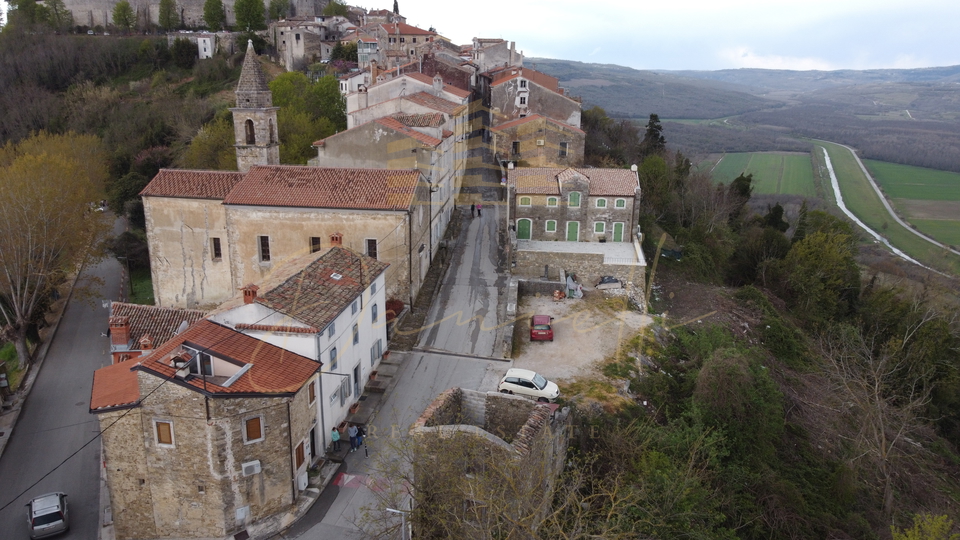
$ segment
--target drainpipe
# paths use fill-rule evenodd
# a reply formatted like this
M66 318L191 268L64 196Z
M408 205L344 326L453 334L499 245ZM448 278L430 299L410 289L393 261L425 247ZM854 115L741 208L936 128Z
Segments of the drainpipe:
M413 278L412 255L413 246L412 241L412 227L413 223L412 216L412 210L408 208L407 215L408 227L407 225L408 235L408 286L410 298L409 299L411 311L413 310L413 306L415 302L415 296L413 290Z
M319 365L317 383L319 387L319 400L317 405L321 428L321 437L322 447L325 451L326 445L326 439L328 435L325 426L325 418L322 375L322 363L320 359L320 333L315 334L316 342L316 351L317 361Z
M292 476L292 482L291 486L292 494L292 500L291 504L295 504L297 497L297 485L295 456L293 452L292 425L290 407L290 401L288 400L286 404L287 405L288 427L288 433L289 453Z

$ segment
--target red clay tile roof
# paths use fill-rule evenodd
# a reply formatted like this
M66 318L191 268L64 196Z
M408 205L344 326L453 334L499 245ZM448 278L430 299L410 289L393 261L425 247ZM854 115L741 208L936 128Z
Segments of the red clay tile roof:
M230 193L231 189L243 179L244 173L233 171L213 171L166 169L162 169L140 193L140 195L187 198L210 199L223 199Z
M526 117L517 119L502 123L493 127L492 129L500 131L512 128L532 121L541 119L567 129L580 133L586 133L579 128L557 121L557 120L539 115L531 115Z
M408 96L403 96L398 99L404 99L416 104L452 115L457 113L465 106L436 96L424 91L422 91Z
M182 380L176 379L178 383L202 393L221 395L239 394L244 395L254 394L279 395L296 393L321 367L321 363L236 331L209 320L203 319L136 362L136 369L167 379L174 379L177 370L171 365L171 358L181 349L181 345L208 353L215 357L253 366L228 387L219 386L225 380L221 377L208 377L192 376ZM130 366L131 362L117 364Z
M445 83L443 84L443 90L459 97L464 98L468 97L471 95L470 91ZM421 82L432 86L434 78L425 74L417 72L404 74L405 76L410 77Z
M379 25L389 34L392 35L437 35L437 33L429 30L425 30L405 23L384 23Z
M140 398L136 371L134 369L137 363L128 361L111 365L95 370L90 405L90 412L96 412L102 409L110 409L118 407L130 406L136 404Z
M639 185L636 173L627 169L596 168L592 169L570 168L520 168L508 171L508 185L514 186L516 194L546 194L559 195L559 181L575 174L586 178L590 185L590 196L613 196L632 197L636 194L635 190Z
M439 113L420 113L416 114L398 113L391 116L405 126L410 127L439 127L443 125L445 121L443 114Z
M398 120L392 117L384 117L373 121L375 122L415 139L424 144L431 146L438 146L442 141L436 138L417 131L406 126Z
M312 208L331 208L385 210L408 210L412 204L416 185L421 174L417 169L407 170L344 168L327 168L300 166L254 166L224 200L224 204Z
M284 333L309 334L317 334L321 329L310 327L299 327L280 325L271 325L253 324L239 323L233 326L240 330L249 330Z
M124 316L129 318L130 334L133 349L139 350L139 341L143 336L148 335L152 338L154 346L161 344L173 337L178 328L185 320L189 326L205 316L204 311L164 307L150 306L117 302L111 302L111 316Z
M312 327L322 330L356 299L389 265L364 255L355 253L340 247L333 247L329 251L305 268L265 294L257 298L256 302Z
M559 79L529 68L507 67L495 71L491 70L493 77L492 85L495 86L516 78L522 77L539 85L549 90L559 93Z

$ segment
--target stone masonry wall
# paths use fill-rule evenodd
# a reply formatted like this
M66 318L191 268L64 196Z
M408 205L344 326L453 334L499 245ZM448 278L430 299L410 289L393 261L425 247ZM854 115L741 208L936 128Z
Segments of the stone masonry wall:
M645 266L605 264L603 254L582 253L556 253L535 251L517 250L515 254L516 265L513 269L513 274L518 277L533 278L542 277L545 265L549 266L549 279L559 280L559 270L563 269L567 275L576 274L580 283L594 285L601 276L613 276L624 282L644 283Z
M486 396L486 423L483 427L487 431L496 435L505 441L514 444L522 428L528 421L536 403L526 398L489 392Z
M145 483L148 477L144 449L141 411L137 409L116 411L98 415L102 436L102 442L104 450L104 463L107 479L111 492L111 502L116 540L129 540L137 538L154 538L158 536L153 517L153 500L149 488Z

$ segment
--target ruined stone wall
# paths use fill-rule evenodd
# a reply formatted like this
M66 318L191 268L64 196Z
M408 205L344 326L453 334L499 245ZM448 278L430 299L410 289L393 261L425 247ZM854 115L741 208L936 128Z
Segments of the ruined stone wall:
M153 501L150 490L146 484L148 473L146 466L144 425L140 409L114 411L98 415L104 452L104 464L107 480L111 493L111 507L114 524L114 529L117 540L126 540L138 538L157 538L158 534L153 519Z
M156 197L143 196L148 245L151 261L151 274L156 305L166 307L196 308L213 306L232 297L236 292L231 279L225 212L221 200L214 200ZM220 238L221 259L214 258L212 238Z
M508 443L514 443L522 428L528 421L536 403L526 398L518 396L503 395L493 392L486 394L485 404L486 414L484 429L496 435Z
M76 25L93 27L98 25L105 26L112 23L112 13L117 0L65 0L65 7L72 12ZM198 28L205 27L203 20L203 8L204 0L179 0L177 5L185 25L189 28ZM157 24L159 16L159 0L134 0L129 3L137 15L138 25L145 25L148 21L153 24ZM223 0L228 25L234 25L236 21L234 8L235 0Z
M585 140L585 134L581 131L557 125L542 119L528 122L503 130L497 138L497 151L509 161L522 161L522 167L578 167L582 165ZM515 152L515 142L519 142L519 153ZM561 149L561 143L566 143L566 150Z
M583 283L595 284L601 276L613 276L624 282L643 283L645 267L633 265L626 265L604 264L604 255L597 253L557 253L521 250L515 252L516 265L513 270L513 274L518 277L535 278L543 276L545 264L549 266L549 278L558 280L561 268L568 275L572 273L577 274L579 281Z
M580 128L581 120L581 107L580 103L554 91L545 88L530 80L517 77L493 86L491 92L491 103L494 125L519 118L521 113L531 115L537 114L548 117L573 127ZM526 97L526 105L521 105L519 101L520 96ZM520 88L520 80L526 81L527 89Z

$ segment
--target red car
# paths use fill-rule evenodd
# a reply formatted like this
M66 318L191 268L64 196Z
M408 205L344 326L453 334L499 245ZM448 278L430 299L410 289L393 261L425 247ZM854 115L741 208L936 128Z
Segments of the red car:
M553 341L554 336L551 324L553 319L552 317L545 315L535 315L531 317L530 326L530 337L531 341Z

